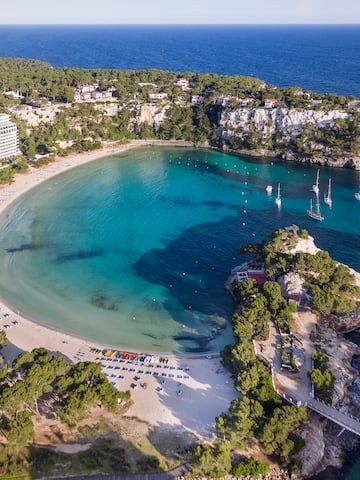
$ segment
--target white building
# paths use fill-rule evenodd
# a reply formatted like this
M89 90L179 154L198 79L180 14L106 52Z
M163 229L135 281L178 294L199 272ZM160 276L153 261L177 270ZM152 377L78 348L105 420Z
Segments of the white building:
M18 130L16 124L10 121L10 116L6 114L0 114L0 161L9 160L19 155L19 135Z
M201 104L204 102L204 97L199 95L192 95L191 99L191 103L196 105Z
M159 92L157 93L153 92L148 94L150 100L158 99L160 100L164 99L168 97L167 93L163 92Z
M240 99L239 100L239 105L242 106L248 106L253 100L252 98L248 97Z
M187 91L191 89L190 88L189 81L185 78L180 78L176 83L177 86L181 87L183 91Z
M280 100L272 98L274 99L265 99L264 103L264 107L267 108L273 108L277 106Z
M220 105L225 106L227 106L229 103L234 97L230 96L231 95L226 95L222 94L222 95L215 97L215 102Z

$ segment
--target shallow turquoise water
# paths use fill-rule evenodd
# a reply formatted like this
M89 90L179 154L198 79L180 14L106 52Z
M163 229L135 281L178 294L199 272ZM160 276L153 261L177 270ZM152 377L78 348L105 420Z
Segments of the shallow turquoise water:
M305 165L280 163L276 161L244 159L212 151L178 148L147 148L108 158L75 169L50 180L24 196L9 209L0 224L0 287L2 296L18 311L46 325L109 345L146 351L215 351L232 340L230 324L231 301L222 289L232 267L239 262L236 253L238 247L251 241L262 240L274 229L295 223L315 236L317 244L342 261L360 270L360 202L353 197L358 186L356 172L321 168L320 173L320 186L323 190L331 173L333 185L333 209L322 203L323 223L305 216L317 168ZM275 192L277 182L281 182L282 204L280 211L275 205L273 196L265 194L265 186L272 183Z

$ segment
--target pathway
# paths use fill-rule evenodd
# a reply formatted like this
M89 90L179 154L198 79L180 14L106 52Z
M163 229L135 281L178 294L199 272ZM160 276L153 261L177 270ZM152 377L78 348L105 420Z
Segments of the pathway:
M311 354L313 350L311 335L315 328L316 320L315 316L309 312L307 322L302 323L301 340L304 357L304 361L302 366L298 372L289 372L281 367L281 336L279 331L274 322L270 322L269 331L269 339L265 342L259 342L255 344L256 353L266 358L272 366L273 385L277 393L283 398L294 405L299 406L306 406L316 412L355 434L360 436L360 420L348 414L341 412L335 408L320 401L314 398L312 385L306 373L311 370L312 366Z

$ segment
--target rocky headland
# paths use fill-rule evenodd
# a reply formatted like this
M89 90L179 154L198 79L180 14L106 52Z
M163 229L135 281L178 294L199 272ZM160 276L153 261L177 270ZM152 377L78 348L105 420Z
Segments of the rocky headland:
M352 367L352 359L360 354L360 347L344 337L343 333L360 328L360 302L357 298L356 310L352 313L347 315L319 315L315 316L310 312L311 306L311 296L304 284L304 279L299 273L288 271L277 276L276 280L280 285L284 298L296 297L301 298L292 331L297 338L305 339L306 322L312 318L316 318L315 325L309 323L310 330L308 347L312 351L322 352L327 356L329 368L334 379L331 404L339 411L359 418L360 406L352 394L351 387L359 374L358 370ZM340 468L346 460L349 453L360 447L360 438L345 430L339 435L342 428L320 415L309 410L309 421L302 425L295 433L305 440L305 446L295 455L300 468L296 478L309 478L331 466ZM232 295L234 283L239 277L239 272L250 272L258 271L265 266L262 262L259 250L252 259L233 268L224 288ZM283 243L284 253L294 255L301 252L313 255L321 251L315 244L314 239L308 235L307 239L298 237L295 245L290 242L286 246L287 238ZM256 352L266 357L266 342L260 342L258 347L254 346ZM354 276L355 284L360 287L360 275L353 270L349 269ZM238 312L240 307L235 307Z

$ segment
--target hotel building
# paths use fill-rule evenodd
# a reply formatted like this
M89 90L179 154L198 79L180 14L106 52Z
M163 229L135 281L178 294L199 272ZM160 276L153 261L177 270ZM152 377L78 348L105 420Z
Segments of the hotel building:
M0 161L9 160L15 157L19 154L19 135L18 130L16 124L10 121L10 115L4 114L0 114Z

